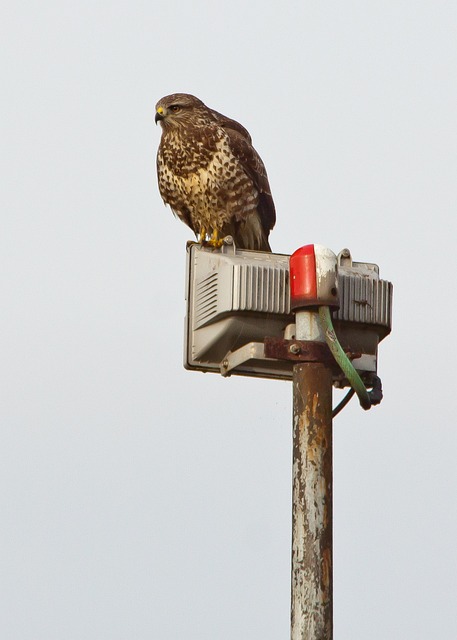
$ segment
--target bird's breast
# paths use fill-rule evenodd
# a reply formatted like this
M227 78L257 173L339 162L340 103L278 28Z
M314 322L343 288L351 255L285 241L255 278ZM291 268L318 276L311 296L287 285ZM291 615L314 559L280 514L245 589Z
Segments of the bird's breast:
M198 227L197 220L209 226L219 225L233 217L241 219L257 206L258 194L250 178L232 151L227 136L222 133L210 146L205 146L202 140L194 140L192 145L176 139L167 141L159 152L158 172L160 190L165 201L178 211L185 208L190 214L194 227Z
M176 176L186 176L208 167L216 151L218 143L216 132L209 132L201 131L197 129L187 135L177 132L172 135L168 135L163 138L159 151L160 159Z

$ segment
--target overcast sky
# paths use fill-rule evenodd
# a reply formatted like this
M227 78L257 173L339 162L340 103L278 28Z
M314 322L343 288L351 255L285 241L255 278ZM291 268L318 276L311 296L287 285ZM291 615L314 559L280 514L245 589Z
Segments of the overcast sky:
M246 125L267 167L279 220L270 237L274 252L290 253L303 244L318 242L336 251L349 246L355 259L374 262L395 287L393 332L380 347L379 368L386 394L382 405L364 413L354 400L334 422L334 623L336 640L455 640L457 583L457 439L455 384L457 109L457 5L454 1L246 2L33 1L4 0L0 14L1 80L1 374L0 635L7 640L272 640L288 637L291 527L291 384L190 372L182 368L185 261L185 243L193 234L164 207L157 190L154 161L161 130L154 125L154 105L161 96L186 91Z

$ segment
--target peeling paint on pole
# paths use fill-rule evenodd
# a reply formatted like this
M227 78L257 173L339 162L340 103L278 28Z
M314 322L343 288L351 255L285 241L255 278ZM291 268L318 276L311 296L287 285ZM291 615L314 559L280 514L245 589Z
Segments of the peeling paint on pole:
M328 367L320 363L303 363L294 365L293 384L293 496L292 545L291 640L331 640L333 636L333 612L332 527L332 374Z

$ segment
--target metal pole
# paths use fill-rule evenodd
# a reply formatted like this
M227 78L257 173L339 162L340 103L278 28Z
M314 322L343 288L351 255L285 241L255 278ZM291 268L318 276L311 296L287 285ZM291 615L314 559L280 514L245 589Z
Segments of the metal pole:
M324 363L295 363L293 373L293 492L291 602L291 640L332 640L333 634L332 514L332 371Z

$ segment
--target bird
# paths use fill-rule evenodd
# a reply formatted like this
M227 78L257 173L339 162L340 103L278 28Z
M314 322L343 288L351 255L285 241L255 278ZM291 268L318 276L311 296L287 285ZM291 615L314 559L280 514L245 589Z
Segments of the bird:
M155 122L160 122L162 133L157 155L157 173L160 194L165 204L170 206L175 215L193 231L202 245L220 247L224 242L224 237L231 235L236 248L270 252L269 234L276 222L276 212L264 164L252 144L251 137L246 128L236 121L208 107L197 97L184 93L175 93L162 98L156 103Z

